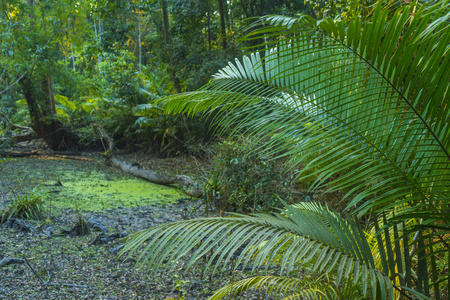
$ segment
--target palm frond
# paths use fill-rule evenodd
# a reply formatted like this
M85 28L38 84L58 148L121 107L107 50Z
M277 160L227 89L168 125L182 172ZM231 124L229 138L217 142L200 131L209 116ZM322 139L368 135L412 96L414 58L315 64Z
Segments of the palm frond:
M450 230L449 206L450 164L450 57L449 53L450 35L446 21L446 7L440 10L429 10L414 3L400 8L391 15L377 6L370 21L364 23L357 18L346 26L341 22L328 19L317 22L306 16L296 18L273 16L263 18L256 30L246 38L250 40L264 40L250 56L235 61L217 73L214 80L201 91L164 100L168 112L184 111L192 114L213 112L216 124L260 139L269 140L263 145L275 153L292 157L292 166L302 166L299 179L314 178L311 190L344 191L347 208L361 217L365 215L378 216L374 223L379 266L388 277L405 291L411 291L414 283L419 294L430 295L429 273L433 279L434 296L439 297L439 280L434 261L441 250L447 254L450 246L444 240ZM321 242L333 246L335 251L343 246L352 262L340 257L337 278L352 271L353 258L359 260L364 284L374 279L384 291L383 280L375 280L380 273L374 273L366 245L357 236L340 231L333 234L319 226ZM319 268L324 267L322 257L334 260L321 245L308 243L308 251L318 254ZM313 229L320 220L303 213L297 221L296 226L307 220ZM299 239L295 248L286 249L289 256L305 255ZM359 230L353 221L341 228L351 228L353 233ZM352 236L353 244L347 239Z
M265 287L265 295L274 295L278 296L278 299L306 299L310 300L317 299L342 299L342 295L338 296L331 284L321 282L320 279L315 279L305 278L301 279L273 276L257 276L248 278L239 281L225 286L216 291L210 299L212 300L221 299L231 296L235 297L242 293L253 289L261 291ZM336 297L329 297L329 295L333 295Z
M409 8L401 8L388 22L387 13L377 8L371 23L364 24L359 20L352 21L348 27L328 19L318 23L307 17L297 19L278 16L265 18L263 29L248 37L266 35L269 41L265 43L264 58L260 57L258 52L221 70L210 85L200 92L173 98L166 101L166 111L184 111L192 113L216 111L223 112L215 116L217 123L224 127L233 126L234 130L261 137L270 136L271 141L265 145L277 153L283 151L294 158L294 165L304 164L302 176L316 175L317 180L313 188L343 189L347 191L345 198L349 199L348 208L356 206L360 216L369 212L408 206L408 215L431 209L443 213L449 200L450 173L448 163L450 159L449 100L450 56L446 52L450 39L450 32L446 31L428 41L417 40L430 20L430 16L418 10L411 21Z
M155 270L162 267L169 268L183 257L190 257L187 267L191 267L209 254L212 255L201 264L205 271L209 269L215 272L217 268L226 269L231 267L235 270L239 267L245 268L251 264L254 270L258 267L276 264L280 266L280 274L288 274L302 267L308 266L318 273L337 273L336 286L345 280L351 280L364 286L363 293L379 293L380 299L386 299L389 293L392 299L393 289L391 279L375 268L373 259L367 251L369 247L364 232L357 222L346 220L333 210L323 205L312 203L300 203L289 207L283 212L274 214L236 215L226 218L221 217L197 219L166 224L137 233L130 238L120 255L140 253L137 264L147 266Z

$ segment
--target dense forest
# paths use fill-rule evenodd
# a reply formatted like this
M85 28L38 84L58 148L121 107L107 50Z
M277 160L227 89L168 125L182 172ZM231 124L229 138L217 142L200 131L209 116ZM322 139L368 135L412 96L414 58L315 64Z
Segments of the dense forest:
M408 1L345 0L341 1L285 0L85 0L9 0L0 4L0 190L0 226L5 227L5 236L0 238L0 274L5 270L4 287L0 276L0 297L24 297L16 280L28 280L26 287L38 299L62 298L66 299L219 299L231 297L249 299L448 299L450 284L450 0ZM150 193L165 205L135 201L132 195L113 198L123 190L137 193L139 183L129 178L140 177L160 187ZM88 201L92 196L65 193L84 176L88 179L77 189L87 190L88 182L96 180L100 188L92 193L104 193L109 200ZM107 191L128 175L116 194ZM78 272L68 266L79 264L88 276ZM72 278L86 277L82 284L66 281ZM56 226L73 228L56 234ZM99 269L111 279L100 280ZM57 160L72 160L57 167ZM94 238L94 230L103 231Z
M8 1L2 4L1 43L2 74L1 81L1 91L2 115L15 124L32 122L35 133L46 140L51 148L61 150L77 147L88 147L89 132L80 132L76 136L74 130L82 131L93 122L98 122L119 141L119 145L131 149L155 147L164 143L169 152L183 146L173 144L197 139L205 139L202 128L197 128L202 133L194 131L192 136L186 136L186 120L179 116L167 117L162 114L158 105L153 105L156 99L172 94L196 90L208 82L213 74L243 51L236 41L237 32L243 30L251 23L250 18L267 14L282 13L292 15L306 9L302 1L277 1L269 3L249 1L124 1ZM22 113L24 108L28 108L29 114ZM2 133L7 135L7 129L3 128Z

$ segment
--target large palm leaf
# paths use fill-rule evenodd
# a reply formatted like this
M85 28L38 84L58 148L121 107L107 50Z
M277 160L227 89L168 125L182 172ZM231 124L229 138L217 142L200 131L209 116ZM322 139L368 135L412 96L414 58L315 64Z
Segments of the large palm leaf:
M318 24L307 17L300 18L272 17L265 19L273 25L258 31L254 35L276 36L273 42L266 43L265 57L262 61L257 54L231 64L216 75L216 80L202 92L174 97L168 101L167 110L195 112L216 109L228 112L219 115L218 123L224 126L234 125L237 130L248 129L248 133L260 136L272 136L270 145L275 152L288 150L297 163L305 162L304 173L313 170L319 177L314 188L326 186L330 189L350 188L346 196L352 198L348 206L359 205L358 210L362 215L374 207L381 209L415 205L414 211L423 211L432 206L434 218L443 219L448 201L450 134L449 125L450 111L448 87L450 75L450 55L446 55L450 39L450 31L444 31L438 38L422 43L417 39L426 27L429 17L418 12L412 18L408 9L403 7L388 23L387 14L377 9L371 23L362 24L360 20L352 21L347 29L331 20L325 20ZM344 175L332 181L326 180L337 174Z
M140 253L138 264L145 262L155 270L166 264L165 268L172 266L184 256L191 255L188 267L200 263L205 270L212 268L213 272L218 268L225 270L234 265L234 271L239 267L246 268L251 262L253 269L261 266L275 263L279 266L281 274L288 275L300 268L311 269L313 274L335 273L336 287L342 286L343 282L359 283L362 295L373 294L374 298L385 299L387 294L379 291L387 291L392 294L393 288L390 278L384 275L376 268L365 233L356 221L342 218L338 213L320 204L308 203L298 203L277 214L256 214L252 216L236 215L226 218L220 217L189 220L163 225L140 232L134 235L121 252ZM311 278L293 279L270 277L257 277L234 284L217 292L214 298L219 299L230 292L237 293L253 287L260 287L268 283L271 292L308 297L315 293L317 286L325 287L324 280L316 280L313 284ZM210 257L205 262L199 261L214 250Z
M449 120L450 116L449 94L450 66L449 44L450 34L443 22L436 24L433 20L442 19L442 12L433 13L420 8L407 6L398 10L390 17L378 7L369 22L353 21L346 27L341 23L330 20L314 21L308 17L290 18L277 16L264 18L256 31L246 38L264 41L254 53L221 70L210 85L199 92L177 96L166 100L166 109L171 112L213 112L218 124L225 127L232 125L235 131L270 140L264 145L274 152L292 157L293 165L303 165L299 179L314 175L315 181L311 189L344 190L348 209L360 216L370 214L377 237L377 259L384 274L405 291L415 289L424 294L431 295L429 283L433 283L434 297L439 298L440 285L448 279L448 272L439 272L439 264L448 264L449 248L445 238L449 232L450 140ZM132 241L130 249L134 249L157 233L158 247L147 248L152 255L163 249L167 255L180 256L192 249L191 242L214 236L213 232L204 233L203 221L191 221L189 240L173 234L184 226L150 230ZM233 224L232 219L224 219L228 232L247 238L254 247L263 241L257 239L260 228L246 232L243 224ZM229 240L216 250L227 258L226 251L236 249L237 240ZM371 256L365 251L366 256L358 259L360 265L377 269L368 263ZM348 238L356 242L355 231L351 231ZM426 33L431 23L435 24L431 33ZM338 236L338 241L345 243L346 237ZM226 227L219 227L215 233L220 234ZM271 232L264 237L269 240L275 232ZM293 250L284 252L291 259ZM380 278L373 286L384 283ZM176 247L185 250L172 252ZM319 224L318 219L308 225ZM361 281L367 285L367 277ZM172 232L168 236L161 232ZM322 257L318 251L316 259ZM414 229L414 236L408 234Z

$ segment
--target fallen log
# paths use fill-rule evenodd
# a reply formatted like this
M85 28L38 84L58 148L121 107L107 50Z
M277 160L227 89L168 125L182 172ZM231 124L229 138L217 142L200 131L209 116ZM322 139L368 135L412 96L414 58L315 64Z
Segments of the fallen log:
M99 124L92 124L93 127L107 143L107 151L102 154L106 159L105 164L118 168L127 173L156 184L165 185L169 185L176 184L183 189L185 193L192 197L201 197L203 191L201 187L188 176L184 175L178 175L174 177L168 175L160 174L152 170L147 170L135 165L125 162L117 160L113 155L114 145L114 139L108 136L104 129Z
M119 168L123 171L137 177L144 179L153 183L164 185L176 184L176 178L158 173L154 171L150 170L143 169L137 166L124 162L118 160L113 157L110 157L109 164L115 167Z
M29 156L38 155L38 150L33 150L35 151L28 152L24 152L8 151L4 151L0 152L0 157L25 157Z

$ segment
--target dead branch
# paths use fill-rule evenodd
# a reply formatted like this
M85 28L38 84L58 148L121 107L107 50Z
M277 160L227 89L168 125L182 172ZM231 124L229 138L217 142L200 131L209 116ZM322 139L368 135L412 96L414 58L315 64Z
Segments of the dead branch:
M80 285L65 283L50 283L48 279L48 281L44 281L42 278L35 270L31 265L25 256L24 252L23 255L23 257L26 264L37 278L38 278L42 285L46 286L44 287L53 286L65 286L70 287L85 288L89 288L85 285Z
M23 257L25 262L27 265L35 275L40 281L43 285L47 285L47 281L46 283L42 278L34 269L28 261L27 258L26 258L24 253L23 252Z
M25 157L29 156L38 155L38 150L34 150L36 151L26 152L8 151L4 151L0 152L0 157Z
M4 259L0 260L0 267L6 266L12 264L23 264L24 262L24 260L23 259L13 258L2 258Z
M111 154L112 155L114 147L114 139L110 137L109 136L101 126L95 123L92 124L94 130L98 131L101 137L106 140L108 146L108 150Z
M8 117L4 113L0 113L0 117L4 120L11 126L22 130L29 131L33 131L33 129L31 127L23 126L16 124L12 123Z
M127 233L125 232L120 232L122 233L109 234L111 235L100 234L95 238L88 243L88 245L92 245L105 244L115 240L123 238L127 236Z

